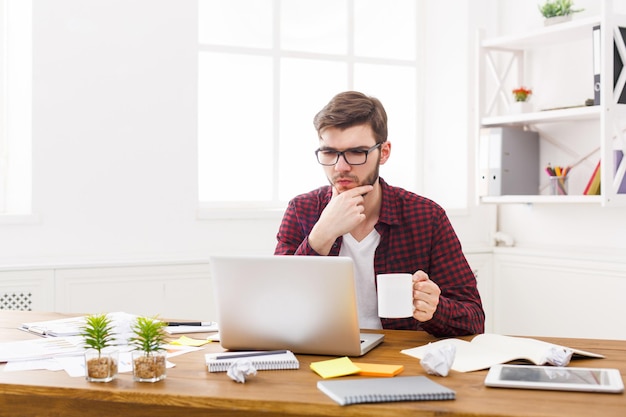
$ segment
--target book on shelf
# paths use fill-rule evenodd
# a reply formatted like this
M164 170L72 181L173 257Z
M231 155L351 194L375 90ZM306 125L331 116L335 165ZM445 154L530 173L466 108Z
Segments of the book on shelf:
M340 405L345 405L365 403L408 401L451 400L455 400L456 392L424 376L393 377L350 379L324 380L318 381L317 388Z
M617 172L622 161L624 154L625 153L621 150L615 150L613 151L614 159L614 175L617 175ZM626 194L626 174L625 174L620 183L620 185L617 192L619 194Z
M257 370L278 370L299 369L299 362L295 355L290 350L281 350L277 351L246 351L228 352L205 354L205 361L209 372L224 372L228 371L229 367L237 361L242 360L250 361Z
M549 359L565 351L572 351L572 357L604 358L602 355L558 345L531 338L517 337L486 333L475 336L471 341L459 339L444 339L422 346L403 350L400 352L421 360L428 351L433 348L438 348L447 344L455 345L456 353L451 369L460 372L471 372L486 369L494 365L520 360L528 361L537 365L547 364Z
M600 178L601 170L600 168L601 162L600 160L596 165L596 166L583 192L584 195L599 195L601 190Z

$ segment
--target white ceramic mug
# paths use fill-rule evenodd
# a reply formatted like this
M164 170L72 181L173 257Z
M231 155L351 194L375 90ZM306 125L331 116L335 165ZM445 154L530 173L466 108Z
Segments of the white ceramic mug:
M393 273L389 274L379 274L377 277L378 315L383 318L399 318L412 317L414 308L413 305L413 293L412 274L408 273Z

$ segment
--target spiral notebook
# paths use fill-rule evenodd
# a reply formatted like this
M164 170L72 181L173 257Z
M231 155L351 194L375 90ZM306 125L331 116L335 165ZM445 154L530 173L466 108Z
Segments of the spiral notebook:
M455 400L456 392L423 376L407 376L407 377L352 379L324 380L318 382L316 387L342 406L351 404L385 402L410 401L451 400Z
M227 352L211 354L206 354L205 359L207 366L209 372L226 372L233 363L238 360L249 360L257 370L276 370L299 369L299 362L295 355L290 350L281 350L279 351L265 351L243 352Z

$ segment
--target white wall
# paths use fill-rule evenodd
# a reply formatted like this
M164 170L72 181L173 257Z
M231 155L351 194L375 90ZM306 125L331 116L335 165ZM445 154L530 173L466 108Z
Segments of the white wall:
M196 221L196 214L196 1L110 0L105 1L61 0L52 2L35 0L33 10L33 167L34 210L40 217L38 223L0 225L0 264L76 262L98 260L205 258L210 252L235 250L272 251L278 219L247 221Z
M601 253L605 251L617 253L626 248L626 208L604 208L594 204L566 204L536 205L502 205L499 209L498 225L499 229L513 236L518 246L523 247L560 249L564 252L584 252ZM498 1L501 12L501 19L492 23L492 32L501 35L522 33L527 30L539 27L543 24L542 19L534 5L529 5L527 1L511 0ZM569 187L578 187L577 191L581 193L599 156L599 153L573 170L571 176L578 176L578 182L571 183ZM582 18L600 14L602 1L594 0L575 0L575 7L585 9L573 18ZM622 14L626 13L626 2L613 0L613 10ZM546 101L552 100L553 105L566 105L566 102L558 103L559 97L553 98L547 97ZM548 73L550 65L544 65L539 72ZM589 136L588 140L599 144L597 138ZM592 97L591 80L588 95L582 97ZM571 72L576 72L579 68L571 67ZM536 79L537 84L541 84L542 79ZM561 78L572 74L560 74Z

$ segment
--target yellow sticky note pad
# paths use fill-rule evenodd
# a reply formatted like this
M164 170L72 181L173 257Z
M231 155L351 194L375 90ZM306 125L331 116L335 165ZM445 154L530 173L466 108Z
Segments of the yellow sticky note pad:
M170 342L170 344L174 345L189 346L198 347L206 344L211 342L208 340L204 340L194 339L186 336L182 336L175 340Z
M403 365L376 364L356 362L352 363L360 369L359 375L368 376L391 377L395 376L402 372L404 368Z
M339 358L315 362L310 363L310 368L324 379L355 374L359 373L361 369L354 364L347 356Z

